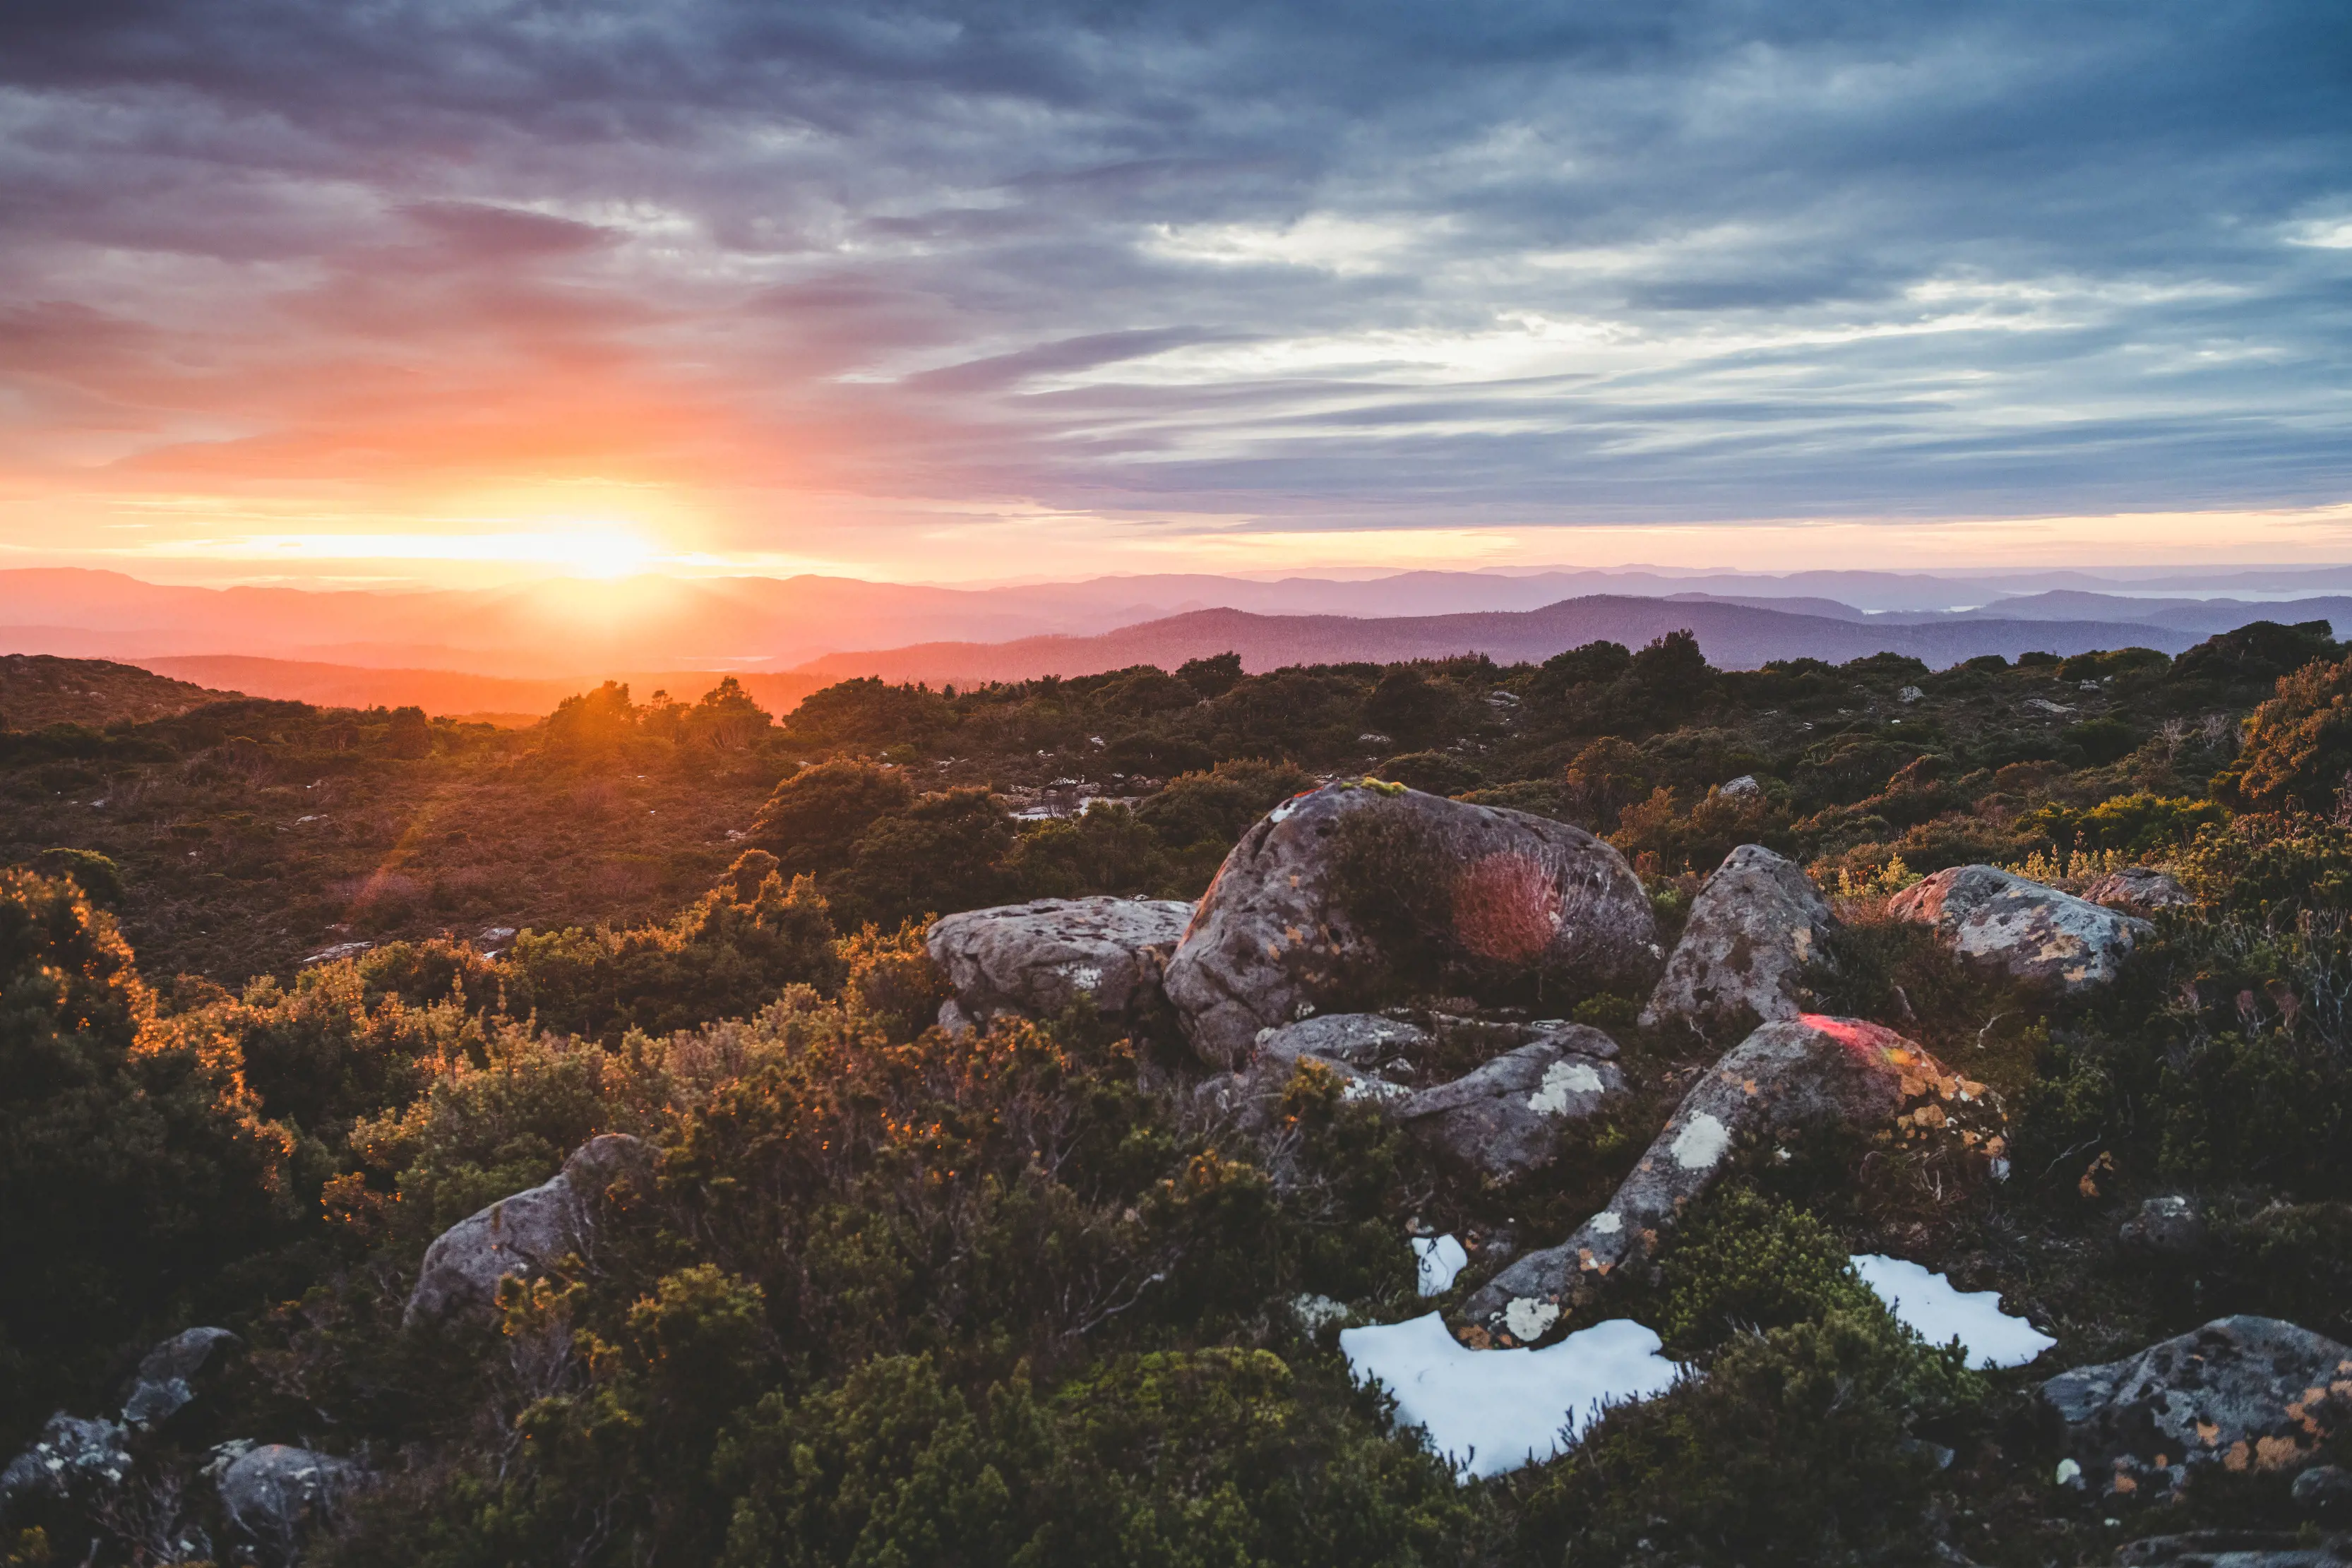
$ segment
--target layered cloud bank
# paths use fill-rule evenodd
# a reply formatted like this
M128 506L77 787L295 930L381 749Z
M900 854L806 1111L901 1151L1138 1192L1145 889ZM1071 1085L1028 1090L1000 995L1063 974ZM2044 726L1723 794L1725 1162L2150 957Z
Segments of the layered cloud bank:
M127 1L14 6L0 21L0 546L37 557L342 569L393 559L860 565L898 575L1000 575L1151 551L1281 564L1333 538L1370 561L1524 558L1531 528L2164 512L2185 549L2215 509L2277 508L2340 540L2352 476L2345 288L2352 264L2352 131L2341 111L2347 40L2338 7L1753 6L832 5L319 5L243 0L195 8Z

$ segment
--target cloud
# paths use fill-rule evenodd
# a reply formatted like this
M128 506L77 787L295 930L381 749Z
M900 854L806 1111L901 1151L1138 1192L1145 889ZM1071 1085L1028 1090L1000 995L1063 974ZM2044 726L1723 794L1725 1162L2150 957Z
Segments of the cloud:
M0 476L9 492L146 496L164 485L391 507L467 486L618 476L704 497L730 539L757 538L759 517L860 518L878 559L919 557L930 507L1044 508L1149 522L1213 515L1218 529L1983 514L2331 502L2352 487L2346 223L2352 162L2341 8L2318 3L2122 9L2003 4L1383 5L898 0L899 4L415 0L357 8L279 0L30 0L0 16Z

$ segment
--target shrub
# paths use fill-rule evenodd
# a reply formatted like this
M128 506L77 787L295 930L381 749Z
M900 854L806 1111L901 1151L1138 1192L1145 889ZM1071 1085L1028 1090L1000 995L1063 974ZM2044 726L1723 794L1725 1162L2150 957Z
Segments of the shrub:
M2216 785L2217 792L2228 792L2255 810L2332 810L2352 770L2352 660L2340 664L2315 662L2279 680L2276 696L2257 707L2243 727L2243 747L2235 764Z
M2180 876L2207 909L2221 914L2274 924L2290 924L2299 913L2352 908L2352 829L2299 812L2252 814L2200 829L2192 845L2175 863Z
M1712 1352L1736 1335L1818 1320L1832 1312L1865 1312L1877 1300L1853 1271L1838 1237L1806 1212L1764 1198L1744 1186L1727 1186L1704 1202L1675 1233L1657 1260L1663 1301L1656 1327L1674 1358L1685 1361Z
M1402 783L1410 788L1435 795L1453 796L1475 789L1485 781L1480 770L1453 754L1438 751L1417 751L1392 758L1371 771L1374 776Z
M837 871L850 863L857 840L883 816L907 809L915 796L903 773L867 761L833 760L794 773L778 784L756 819L749 835L751 842L775 854L787 873L822 873Z

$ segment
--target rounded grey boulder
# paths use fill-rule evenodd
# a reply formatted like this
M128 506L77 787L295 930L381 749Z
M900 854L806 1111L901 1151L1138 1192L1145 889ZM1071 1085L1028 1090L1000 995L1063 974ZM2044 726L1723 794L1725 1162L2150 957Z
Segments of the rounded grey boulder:
M366 1469L353 1462L299 1448L271 1443L234 1453L217 1471L217 1488L226 1521L265 1562L292 1563L309 1533L328 1520L366 1479Z
M111 1421L74 1417L61 1411L52 1416L35 1442L0 1472L0 1521L5 1521L17 1505L37 1497L89 1503L116 1490L131 1469L131 1459L126 1445L127 1429Z
M1577 1129L1622 1099L1627 1092L1614 1042L1588 1026L1569 1024L1501 1054L1459 1078L1409 1095L1386 1106L1387 1113L1441 1159L1490 1185L1505 1186L1555 1164Z
M566 1254L583 1249L592 1239L598 1207L611 1185L625 1176L642 1175L651 1167L652 1151L642 1140L629 1134L603 1134L582 1145L550 1181L493 1203L445 1231L427 1250L403 1318L411 1326L459 1314L484 1315L494 1308L499 1281L509 1274L528 1279L540 1275Z
M1345 907L1336 875L1344 829L1387 858L1373 873L1383 910L1423 934L1415 940L1435 956L1517 970L1564 969L1591 987L1647 986L1661 960L1652 910L1639 881L1615 849L1574 826L1520 812L1456 801L1373 779L1329 784L1279 805L1251 828L1227 856L1168 965L1165 992L1197 1054L1214 1066L1239 1066L1267 1032L1318 1011L1344 1010L1367 1001L1368 977L1386 966L1379 943Z
M2171 873L2147 867L2128 867L2102 877L2085 889L2083 896L2092 903L2147 915L2164 909L2194 905L2195 898Z
M1968 865L1938 872L1895 896L1887 906L1891 915L1931 926L1947 945L1964 956L1987 963L2015 978L2066 995L2081 994L2112 982L2136 942L2154 932L2147 922L1989 865Z
M2078 1463L2094 1494L2147 1500L2185 1489L2192 1471L2212 1466L2233 1471L2294 1472L2319 1460L2334 1436L2352 1427L2352 1348L2282 1320L2233 1315L2113 1363L2074 1368L2042 1384L2041 1396L2067 1426L2067 1456Z
M952 985L962 1014L982 1023L1000 1013L1051 1019L1085 995L1104 1016L1130 1017L1158 999L1161 969L1193 915L1193 905L1177 901L1094 897L1072 900L1045 899L951 915L934 923L927 935L927 950Z
M1804 1010L1802 978L1807 967L1817 960L1832 921L1830 904L1800 866L1760 845L1748 844L1737 847L1709 877L1693 903L1688 922L1642 1018L1645 1027L1683 1024L1702 1034L1748 1030L1758 1023L1795 1018Z

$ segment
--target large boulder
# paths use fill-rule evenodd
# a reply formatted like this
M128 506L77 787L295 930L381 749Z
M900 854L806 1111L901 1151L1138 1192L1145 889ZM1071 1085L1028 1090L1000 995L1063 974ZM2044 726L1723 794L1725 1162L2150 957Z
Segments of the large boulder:
M1984 1087L1948 1074L1920 1048L1878 1024L1808 1015L1761 1026L1727 1054L1692 1089L1606 1207L1559 1246L1524 1254L1471 1297L1465 1307L1473 1323L1499 1343L1523 1343L1544 1336L1571 1307L1592 1298L1615 1273L1642 1265L1686 1206L1715 1183L1740 1139L1828 1125L1876 1129L1899 1122L1941 1127L1951 1119L1945 1106L1980 1102Z
M2115 1561L2123 1568L2352 1568L2352 1538L2341 1536L2315 1544L2305 1544L2290 1534L2240 1531L2200 1531L2184 1534L2144 1538L2121 1546Z
M599 1205L614 1181L649 1170L652 1152L641 1140L627 1134L602 1134L581 1146L550 1181L492 1203L444 1232L426 1250L418 1280L404 1308L404 1322L415 1325L458 1315L485 1316L494 1308L499 1284L508 1275L536 1278L568 1253L583 1250L592 1239Z
M1049 899L955 914L933 923L926 938L929 954L949 978L962 1015L978 1023L1003 1013L1036 1018L1054 1018L1083 995L1105 1016L1130 1017L1145 1009L1159 998L1161 970L1193 915L1193 905L1177 901L1091 897L1073 900Z
M367 1479L366 1469L354 1462L299 1448L273 1444L235 1451L217 1470L217 1487L225 1519L247 1547L264 1562L283 1564L294 1563L308 1534L328 1520Z
M1661 959L1650 903L1619 852L1579 828L1528 814L1444 799L1373 779L1330 784L1283 803L1250 829L1225 859L1166 969L1165 990L1193 1048L1208 1063L1231 1069L1244 1061L1264 1034L1312 1013L1360 1006L1397 958L1346 904L1337 873L1343 826L1349 828L1355 896L1375 902L1390 930L1409 931L1415 956L1507 970L1568 970L1576 985L1615 988L1648 985Z
M1988 865L1969 865L1939 871L1895 897L1887 905L1890 915L1931 926L1947 945L1964 956L1987 963L2014 978L2066 995L2079 994L2112 982L2135 943L2154 931L2147 922Z
M1507 1185L1553 1165L1579 1129L1622 1100L1627 1092L1624 1078L1615 1062L1616 1045L1599 1030L1572 1023L1496 1056L1462 1077L1384 1103L1383 1110L1443 1160L1490 1185Z
M230 1331L215 1327L193 1327L158 1343L142 1357L123 1407L123 1420L134 1426L150 1428L168 1420L196 1399L197 1386L208 1371L215 1371L242 1342Z
M1644 1026L1685 1025L1704 1035L1751 1028L1756 1024L1795 1018L1804 1011L1803 975L1818 956L1832 922L1831 905L1799 865L1759 844L1738 846L1708 878L1691 907L1689 920L1642 1018Z
M2128 867L2103 876L2085 889L2083 896L2091 902L2145 916L2162 910L2193 905L2196 898L2171 873L2147 867Z
M2066 1452L2095 1492L2141 1499L2181 1491L2196 1471L2214 1467L2231 1472L2297 1470L2320 1459L2332 1438L2352 1424L2352 1348L2279 1319L2233 1315L2113 1363L2074 1368L2042 1384L2041 1396L2066 1425Z

